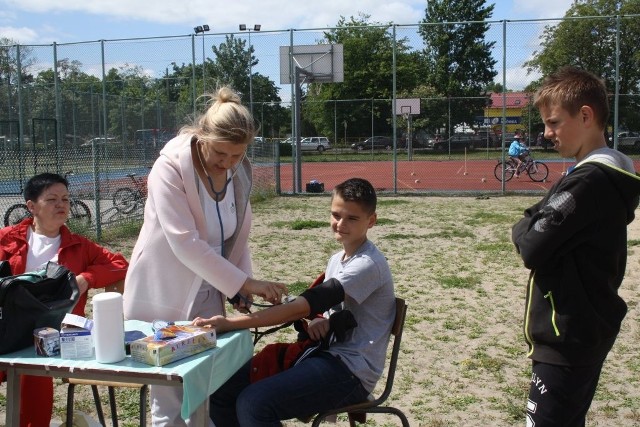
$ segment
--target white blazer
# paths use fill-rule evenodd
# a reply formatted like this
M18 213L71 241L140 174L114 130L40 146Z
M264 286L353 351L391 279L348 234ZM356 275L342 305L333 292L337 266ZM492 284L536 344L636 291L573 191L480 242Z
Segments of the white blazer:
M209 245L206 221L197 186L198 177L193 166L191 151L192 135L179 135L166 144L148 176L148 195L145 206L143 225L133 251L125 281L124 302L124 318L148 321L159 319L170 321L186 320L196 296L204 279L228 298L234 296L252 273L248 239L252 215L249 199L251 188L251 167L248 160L244 159L233 179L238 225L235 234L225 241L226 258L217 254L214 248Z

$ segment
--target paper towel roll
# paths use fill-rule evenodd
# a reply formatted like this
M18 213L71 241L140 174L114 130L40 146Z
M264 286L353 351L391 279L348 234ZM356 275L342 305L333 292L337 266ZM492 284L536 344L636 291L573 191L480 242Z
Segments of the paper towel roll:
M115 292L106 292L95 295L92 300L93 306L94 325L93 329L95 348L96 361L102 363L114 363L123 360L125 355L123 303L122 294Z

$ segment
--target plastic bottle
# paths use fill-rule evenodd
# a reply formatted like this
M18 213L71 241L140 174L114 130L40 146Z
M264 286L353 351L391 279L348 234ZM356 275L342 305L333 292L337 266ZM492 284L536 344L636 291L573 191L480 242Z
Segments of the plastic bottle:
M100 363L115 363L125 359L125 355L123 303L122 295L116 292L106 292L95 295L92 300L93 306L94 325L93 329L95 348L96 361Z

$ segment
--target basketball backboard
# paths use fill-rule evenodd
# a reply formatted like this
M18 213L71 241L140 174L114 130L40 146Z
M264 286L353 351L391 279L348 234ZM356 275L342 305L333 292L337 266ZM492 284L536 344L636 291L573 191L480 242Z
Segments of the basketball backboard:
M420 115L420 98L412 98L404 99L398 98L396 100L395 115Z
M292 66L301 70L305 77L305 83L318 82L344 82L344 71L343 48L343 44L313 45L280 46L280 84L291 84L295 82L294 70L290 70L290 51L293 61Z

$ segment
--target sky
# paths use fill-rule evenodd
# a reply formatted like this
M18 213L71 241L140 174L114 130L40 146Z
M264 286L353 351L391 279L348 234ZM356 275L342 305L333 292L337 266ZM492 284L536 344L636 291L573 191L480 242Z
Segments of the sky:
M261 25L262 34L271 31L315 29L335 27L340 18L356 17L363 13L369 15L372 23L407 25L418 24L424 17L427 0L327 0L302 2L291 0L85 0L0 0L0 38L7 38L20 44L49 46L55 42L59 44L111 40L191 35L195 26L206 24L212 28L207 37L238 32L238 24L245 24L251 29L256 23ZM538 23L535 28L529 26L510 36L519 40L520 46L510 49L503 74L501 58L497 58L495 82L505 82L507 88L519 91L538 76L523 71L522 64L538 46L538 39L543 23ZM516 21L535 20L562 18L573 0L486 0L485 5L495 4L492 21ZM276 55L272 58L264 58L253 71L268 75L274 82L279 80ZM152 52L129 50L134 59L119 59L120 63L111 61L106 68L117 67L125 63L138 62ZM157 77L165 72L166 62L145 66L145 72L150 76ZM165 43L161 49L176 62L190 62L190 52L182 48L181 53L187 56L179 58L170 53L170 43ZM89 59L80 57L88 73L100 76L101 70L98 62L90 66ZM260 55L273 46L261 47L259 38L254 36L253 43ZM285 87L279 92L283 99L289 96ZM40 66L45 70L53 65L42 62ZM500 31L500 25L496 23L495 28ZM303 44L315 44L311 41Z
M225 33L238 31L238 24L244 23L251 27L255 24L261 24L262 31L334 27L341 16L348 18L363 13L370 14L372 22L403 24L414 24L423 19L427 0L328 0L303 2L291 0L237 0L233 1L197 0L0 0L0 37L5 37L23 44L34 44L69 43L86 41L183 35L193 33L194 26L208 24L214 32ZM573 0L487 0L485 4L496 3L492 20L512 20L562 18Z

